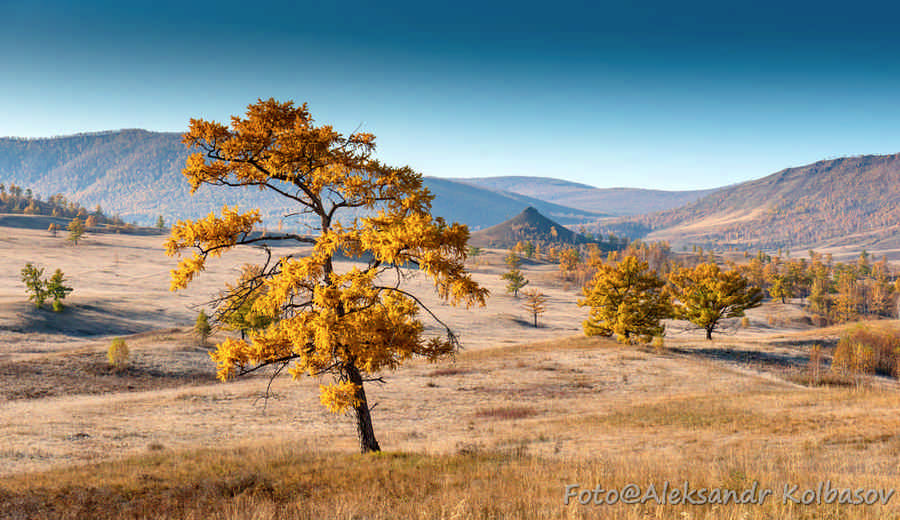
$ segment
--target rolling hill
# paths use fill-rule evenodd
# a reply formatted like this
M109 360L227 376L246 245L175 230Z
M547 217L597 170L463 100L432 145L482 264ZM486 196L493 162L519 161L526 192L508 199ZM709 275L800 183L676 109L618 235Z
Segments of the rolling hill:
M619 188L603 189L559 179L543 177L510 176L467 178L456 178L455 181L496 191L503 194L514 194L531 197L558 204L587 211L622 216L636 215L673 209L695 201L717 190L670 191L629 188Z
M470 244L480 247L489 247L508 248L514 246L517 242L525 240L554 243L575 244L581 244L591 241L583 236L575 233L556 222L546 217L533 207L529 207L509 220L482 230L471 233Z
M189 152L181 142L181 134L152 132L136 129L131 129L39 139L0 138L0 182L18 184L44 196L61 193L69 200L91 208L100 204L106 213L144 224L150 224L161 214L169 221L178 218L196 218L218 209L224 204L238 205L242 208L259 207L268 225L275 225L289 209L281 197L251 189L222 191L201 187L192 198L188 184L180 173ZM595 222L604 215L510 193L505 194L443 179L426 178L425 183L435 195L434 213L449 220L465 223L474 229L488 227L510 218L531 205L567 225Z
M731 247L742 249L811 248L822 249L842 247L873 250L900 249L900 154L892 155L871 155L825 160L804 166L785 169L763 178L723 188L692 203L676 209L620 220L609 229L622 231L621 226L647 229L646 240L668 240L675 246L693 244L721 249Z

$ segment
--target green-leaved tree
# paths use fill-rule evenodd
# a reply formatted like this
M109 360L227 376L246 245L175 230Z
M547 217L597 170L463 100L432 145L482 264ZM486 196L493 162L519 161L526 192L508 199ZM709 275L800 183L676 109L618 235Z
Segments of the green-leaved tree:
M41 308L48 297L44 282L42 279L44 268L39 268L30 263L26 263L21 272L22 280L26 287L26 292L29 293L29 300L33 302L37 308Z

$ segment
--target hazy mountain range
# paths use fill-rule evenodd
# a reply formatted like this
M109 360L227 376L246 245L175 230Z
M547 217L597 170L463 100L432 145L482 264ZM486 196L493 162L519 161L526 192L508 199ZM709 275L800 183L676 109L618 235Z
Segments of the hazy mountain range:
M152 223L159 214L168 218L195 218L221 208L223 204L238 205L243 208L260 207L268 223L273 224L291 208L279 197L252 189L228 189L201 187L193 197L189 195L189 185L180 173L190 152L181 142L181 134L130 129L41 139L0 138L0 182L15 183L45 196L60 193L88 208L100 204L106 213L144 224ZM479 186L478 180L466 183L426 176L426 185L436 196L433 207L434 213L450 220L464 223L475 229L489 227L511 218L530 206L565 226L592 223L607 216L640 213L641 200L634 199L634 211L605 211L603 203L568 205L563 197L553 200L520 192L525 183L507 187L503 180L490 187ZM646 198L648 210L660 209L658 192ZM582 191L585 185L556 181L560 186L568 184ZM663 207L673 208L682 202L678 201ZM545 178L534 181L545 183Z
M477 230L495 226L532 207L554 221L574 229L584 224L588 230L638 238L669 240L674 246L695 245L743 249L854 246L876 249L900 248L900 154L841 158L783 170L757 180L709 190L669 191L622 188L604 189L548 177L494 177L458 179L426 178L426 184L435 195L434 213ZM202 188L191 198L188 185L180 173L189 152L181 143L180 134L122 130L42 139L0 138L0 183L15 183L44 196L60 193L88 208L100 204L106 213L141 223L152 223L158 215L172 218L195 218L219 209L224 204L261 208L269 226L293 209L278 197L252 189L236 190Z
M554 178L517 176L500 176L476 178L457 178L452 180L496 191L503 194L514 194L532 197L570 207L592 212L604 213L617 216L634 215L671 209L693 202L708 194L715 192L718 188L704 190L676 191L653 190L634 188L610 188L602 189L587 185Z

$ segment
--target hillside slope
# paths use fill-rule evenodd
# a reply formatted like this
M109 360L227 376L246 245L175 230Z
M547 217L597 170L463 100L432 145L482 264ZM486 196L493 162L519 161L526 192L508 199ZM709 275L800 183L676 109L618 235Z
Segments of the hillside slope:
M168 221L178 218L196 218L220 209L223 204L238 205L242 208L258 207L269 225L276 225L281 216L290 211L284 200L268 193L252 189L213 190L204 185L191 197L188 184L180 173L190 152L181 142L181 134L130 129L41 139L0 138L0 180L29 188L45 197L60 192L68 199L91 209L99 203L109 215L119 214L126 220L149 224L162 214ZM434 213L449 220L462 222L476 229L494 225L533 205L567 225L596 221L601 215L513 194L502 194L489 190L442 179L426 178L426 184L435 196Z
M621 221L620 224L635 224L649 226L652 230L646 238L669 240L673 245L694 244L720 248L734 246L740 248L822 248L844 246L872 249L900 248L900 154L879 156L872 155L825 160L804 166L786 169L760 179L724 188L697 201L680 208Z
M636 215L661 211L676 208L695 201L719 189L683 191L671 191L630 188L617 188L603 189L559 179L543 177L513 176L502 176L498 177L468 178L457 178L452 180L505 193L510 193L522 195L586 211L610 214L620 216Z
M588 243L588 238L575 233L543 215L533 207L528 207L520 213L507 221L473 233L470 239L470 244L481 247L508 248L514 246L517 242L527 240L539 242L574 244Z

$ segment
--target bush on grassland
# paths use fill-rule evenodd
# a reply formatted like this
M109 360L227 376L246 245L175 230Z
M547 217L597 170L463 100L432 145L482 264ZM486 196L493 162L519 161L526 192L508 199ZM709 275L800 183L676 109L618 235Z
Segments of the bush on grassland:
M128 363L130 353L126 343L122 338L114 338L108 350L108 359L111 366L116 369L120 370L126 367Z
M886 327L876 327L866 324L859 324L847 330L840 339L835 350L832 366L834 370L866 373L893 376L900 375L897 371L900 360L900 331Z

